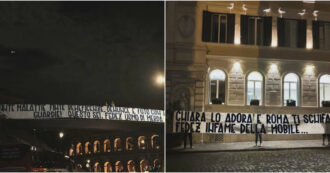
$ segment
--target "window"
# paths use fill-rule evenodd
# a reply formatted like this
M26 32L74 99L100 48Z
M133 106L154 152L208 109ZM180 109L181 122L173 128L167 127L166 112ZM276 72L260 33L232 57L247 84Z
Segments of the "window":
M235 21L235 15L233 14L211 13L213 12L204 11L203 14L203 29L202 40L206 42L228 43L233 43L234 41Z
M93 169L94 167L94 172L101 172L101 167L99 163L97 162L95 163Z
M161 165L159 160L157 159L154 160L154 166L153 164L155 172L160 172Z
M210 77L210 104L224 104L225 102L225 87L226 75L222 70L216 69L214 70L212 70L209 77Z
M146 150L147 149L146 138L145 136L139 136L138 139L138 146L140 150Z
M92 152L91 147L91 146L90 142L86 142L85 145L85 154L91 154L91 150Z
M112 172L112 167L110 162L105 162L104 165L104 173L111 172Z
M114 151L122 151L122 142L120 138L116 138L114 141Z
M140 163L140 172L148 172L149 170L149 165L148 161L144 160L141 160Z
M330 101L330 75L322 75L319 80L319 90L320 90L319 92L320 106L322 106L322 101Z
M82 143L79 142L76 147L76 154L79 155L79 154L82 155L83 153L82 154L83 150Z
M299 78L296 74L292 73L288 73L284 78L284 105L287 106L291 106L293 105L288 105L288 103L290 104L294 104L294 106L298 105L299 104L298 99L299 101Z
M104 140L103 147L103 151L106 152L110 152L111 150L111 146L110 141L111 140L108 139Z
M97 139L97 141L94 141L94 151L93 149L94 153L100 152L100 143Z
M313 28L312 26L313 34L313 47L316 49L330 49L330 22L313 21Z
M69 156L74 156L74 145L72 144L69 150Z
M128 160L127 167L128 172L136 172L136 168L135 164L133 160L130 160L129 162Z
M278 18L277 28L278 30L278 46L281 47L301 48L306 48L306 20L302 20L288 19Z
M250 105L252 100L258 100L258 105L262 105L263 81L263 76L258 72L252 72L248 75L247 80L247 105ZM255 103L251 103L254 105L255 105Z
M271 42L272 30L272 18L270 17L263 17L253 16L241 15L241 43L243 44L256 45L261 45L270 46Z
M115 164L115 172L124 172L124 168L122 163L119 161L118 160Z
M133 138L131 137L127 137L126 140L126 150L128 151L132 151L134 149Z
M160 140L159 142L160 138L159 140L159 135L154 135L151 137L151 141L152 149L157 150L161 149L160 148Z

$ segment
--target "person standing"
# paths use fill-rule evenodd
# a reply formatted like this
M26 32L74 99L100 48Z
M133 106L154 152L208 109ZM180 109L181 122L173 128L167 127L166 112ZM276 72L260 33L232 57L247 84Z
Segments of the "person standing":
M189 132L187 131L184 132L184 149L186 149L187 139L189 137L190 148L192 148L192 132L190 129Z
M261 124L258 122L257 117L254 113L253 115L253 119L255 124L255 146L258 146L258 139L260 144L259 147L261 147L262 141L262 133L260 132L261 130Z

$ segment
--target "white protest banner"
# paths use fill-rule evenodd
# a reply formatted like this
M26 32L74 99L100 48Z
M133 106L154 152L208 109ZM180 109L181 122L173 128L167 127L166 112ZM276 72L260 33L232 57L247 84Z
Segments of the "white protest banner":
M187 132L198 133L207 133L230 134L250 134L254 133L275 134L319 134L330 133L330 117L329 113L301 114L266 114L244 113L201 112L181 111L174 112L173 131L175 133Z
M164 111L160 110L149 109L133 108L122 107L102 106L73 105L42 104L2 104L0 107L0 114L4 115L6 118L13 119L61 119L65 118L76 119L92 119L115 120L140 121L153 122L157 122L164 123L165 121Z

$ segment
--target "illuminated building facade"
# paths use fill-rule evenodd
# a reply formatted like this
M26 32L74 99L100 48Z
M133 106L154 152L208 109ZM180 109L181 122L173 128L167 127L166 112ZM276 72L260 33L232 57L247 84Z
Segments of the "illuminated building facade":
M163 157L162 144L159 135L155 134L147 136L144 134L143 136L129 135L122 135L109 137L108 135L90 136L87 138L81 138L72 140L72 144L69 149L68 153L70 158L76 161L76 166L84 170L88 170L94 172L142 172L159 171L163 170Z
M177 102L183 110L211 112L229 112L291 114L293 113L302 114L329 112L328 105L330 98L330 2L298 2L205 2L167 2L167 68L166 89L167 104ZM193 134L193 143L254 141L254 134ZM270 135L265 135L264 140L309 139L320 139L322 135Z

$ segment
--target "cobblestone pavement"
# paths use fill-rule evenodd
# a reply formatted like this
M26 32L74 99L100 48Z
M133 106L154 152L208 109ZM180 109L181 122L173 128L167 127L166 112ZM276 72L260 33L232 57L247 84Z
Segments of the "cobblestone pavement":
M287 150L265 151L251 151L231 152L227 152L183 153L173 153L167 154L166 171L176 171L183 172L187 171L191 172L206 171L220 171L229 172L233 171L238 172L250 171L261 172L271 172L300 171L304 172L319 171L330 171L330 147L325 149L301 149Z

